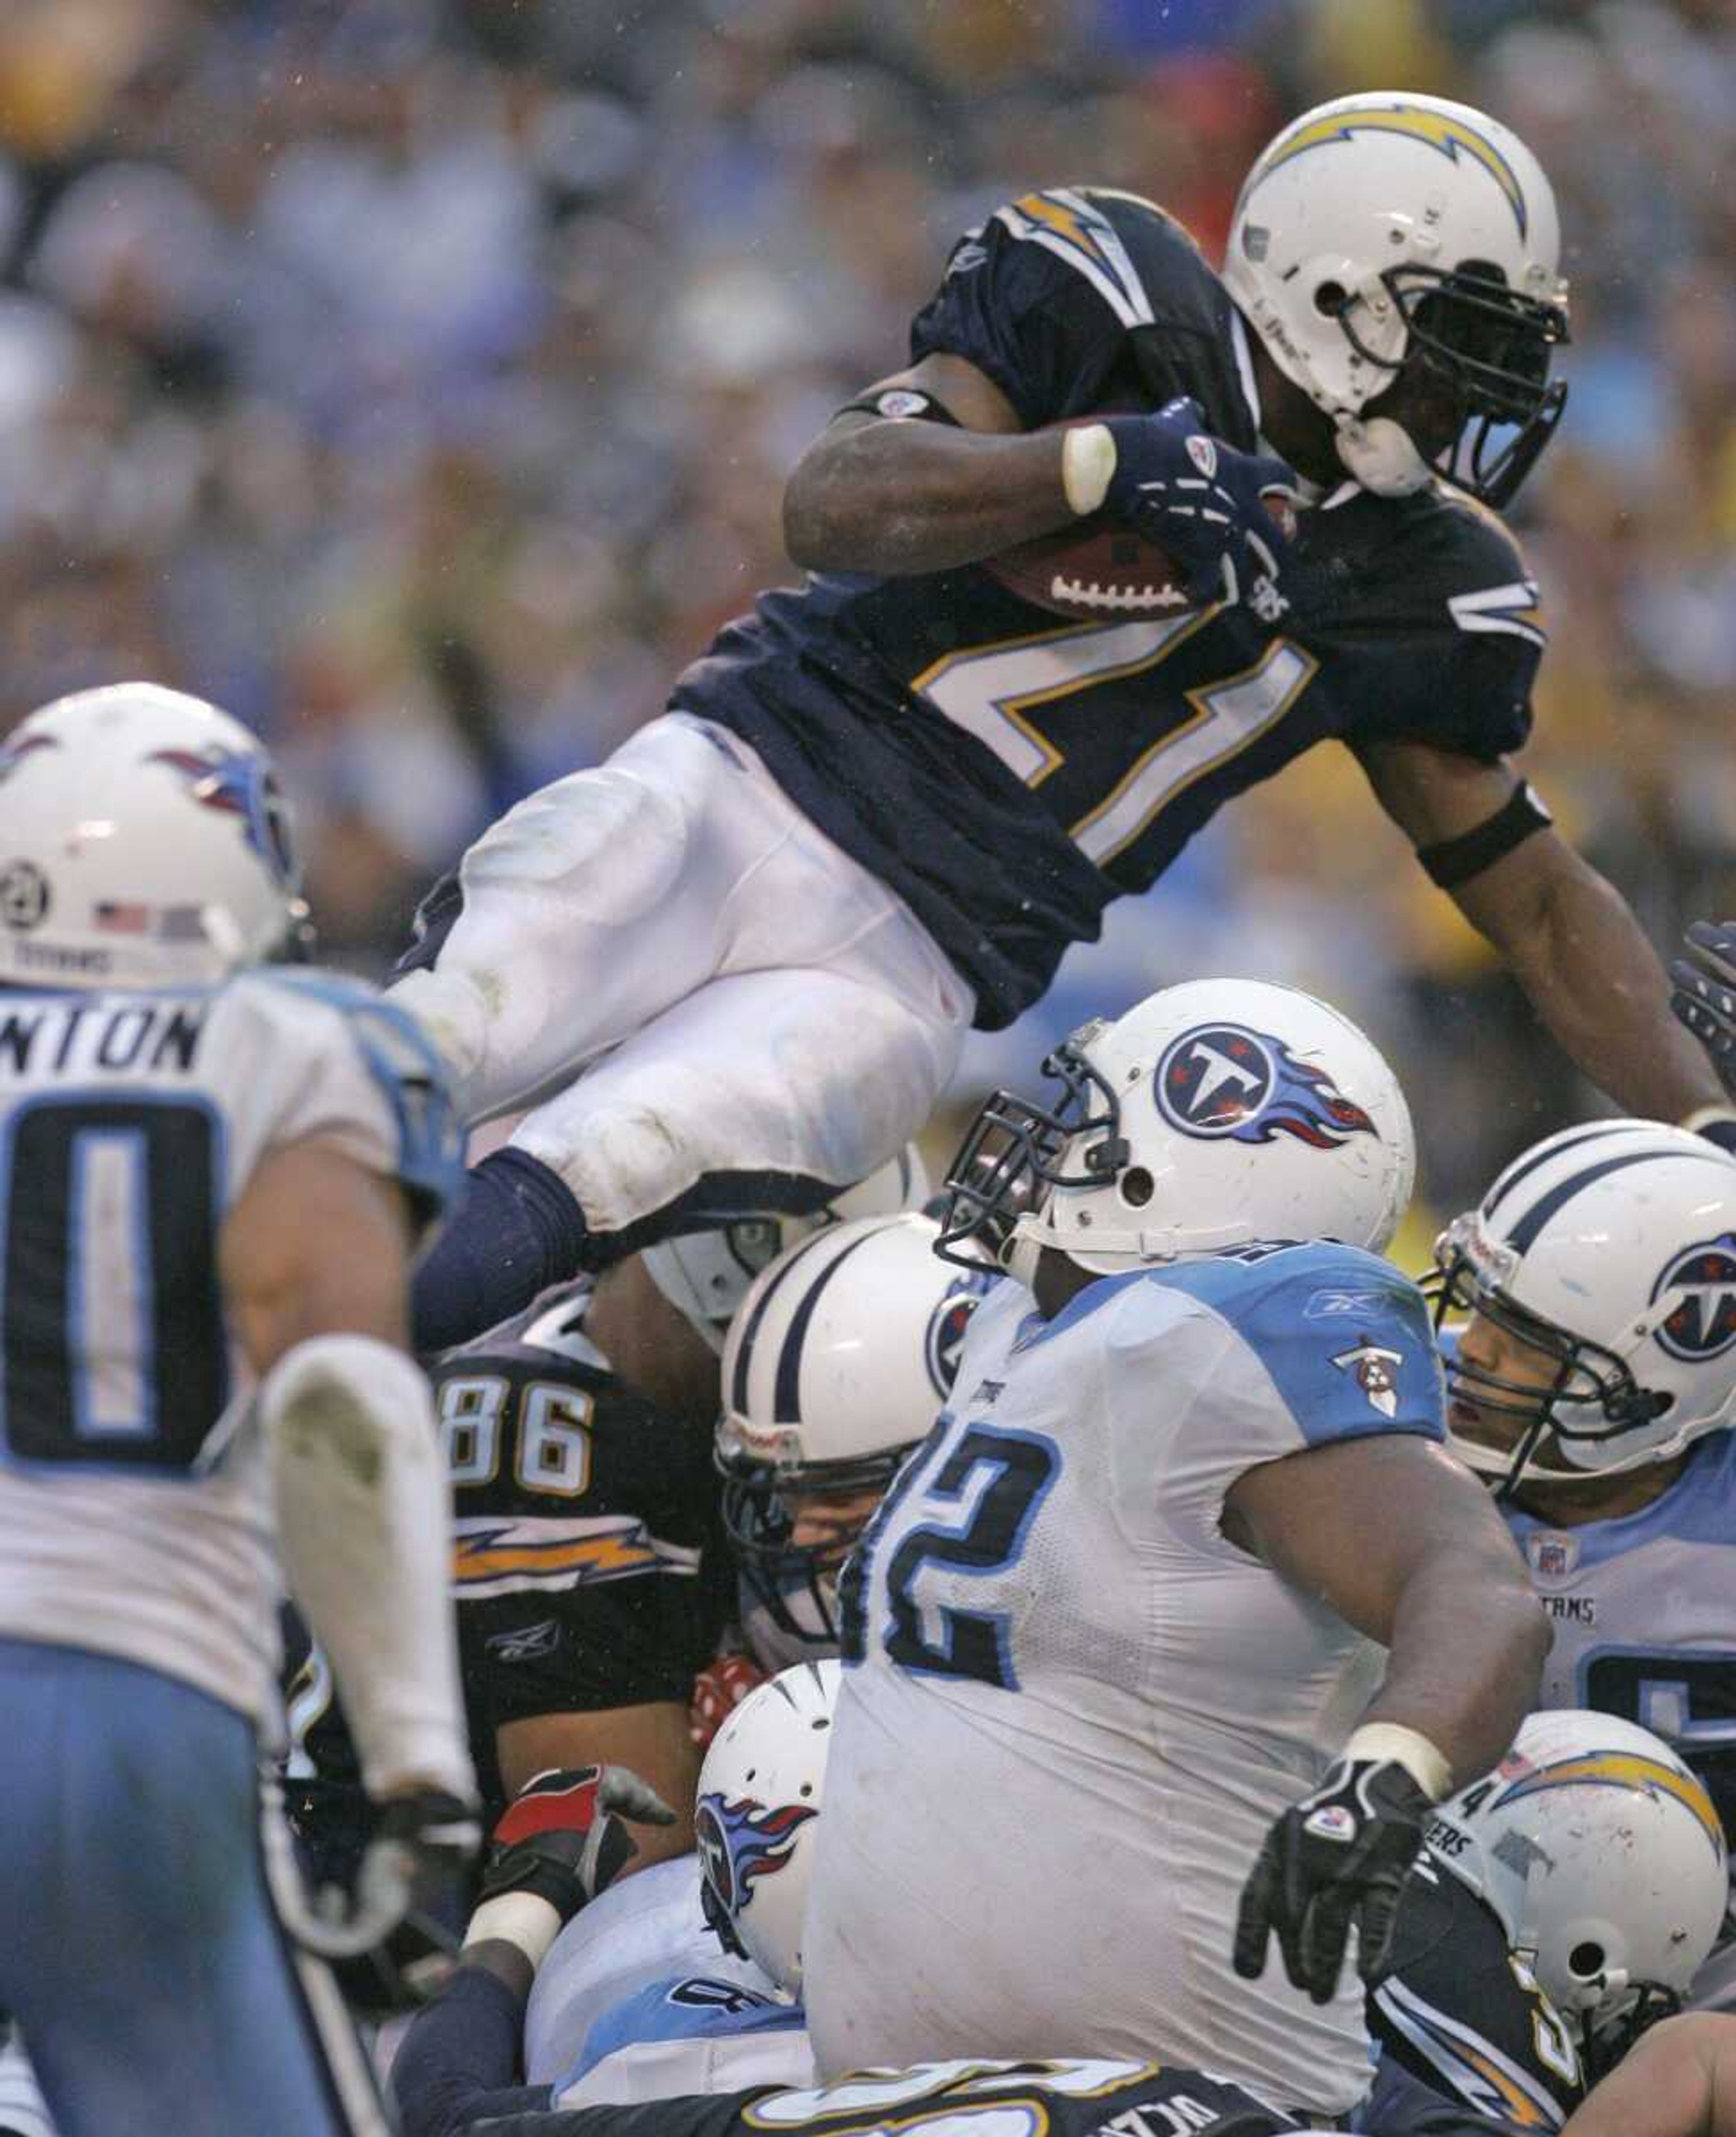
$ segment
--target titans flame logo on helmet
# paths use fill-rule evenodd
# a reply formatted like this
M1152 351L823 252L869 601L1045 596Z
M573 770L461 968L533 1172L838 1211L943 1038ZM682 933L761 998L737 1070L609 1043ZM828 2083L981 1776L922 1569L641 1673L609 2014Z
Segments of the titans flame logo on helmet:
M713 1884L732 1909L750 1904L757 1881L781 1869L789 1860L801 1828L818 1813L815 1806L786 1804L769 1808L750 1799L731 1799L710 1793L701 1799L696 1816L696 1843Z
M1160 1061L1152 1088L1163 1117L1184 1133L1201 1138L1265 1144L1283 1133L1320 1151L1338 1147L1353 1134L1377 1132L1367 1112L1338 1093L1327 1070L1298 1059L1276 1037L1233 1025L1197 1026L1173 1040Z

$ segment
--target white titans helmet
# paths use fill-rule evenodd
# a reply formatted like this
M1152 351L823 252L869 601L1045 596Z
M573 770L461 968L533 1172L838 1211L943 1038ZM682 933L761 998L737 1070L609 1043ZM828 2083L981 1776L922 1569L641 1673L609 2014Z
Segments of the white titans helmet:
M1494 1772L1440 1806L1427 1833L1434 1859L1483 1897L1501 1922L1513 1954L1529 1968L1556 2010L1576 2027L1592 2078L1616 2062L1644 2027L1679 2007L1718 1935L1727 1898L1726 1843L1719 1818L1704 1787L1667 1744L1638 1726L1591 1711L1563 1710L1532 1714L1521 1726L1512 1750Z
M726 1949L755 1963L786 1995L796 1996L801 1983L803 1922L813 1864L812 1829L821 1808L832 1723L842 1676L839 1662L802 1662L758 1687L727 1717L707 1753L698 1784L694 1829L706 1917Z
M717 1429L716 1463L725 1480L722 1516L751 1601L786 1634L810 1645L836 1646L836 1574L855 1532L840 1529L824 1545L796 1545L782 1495L790 1492L844 1497L885 1492L909 1450L925 1438L948 1395L972 1313L995 1276L986 1266L967 1271L936 1256L937 1224L912 1212L834 1226L798 1243L756 1280L732 1325L722 1368L723 1411Z
M1570 1481L1628 1471L1675 1457L1697 1438L1736 1421L1736 1160L1696 1133L1656 1122L1618 1119L1578 1126L1544 1140L1505 1168L1478 1208L1459 1216L1436 1243L1437 1322L1452 1309L1472 1310L1551 1363L1554 1377L1541 1387L1481 1370L1460 1356L1447 1359L1448 1393L1522 1422L1517 1443L1500 1450L1454 1432L1449 1400L1449 1439L1470 1467L1514 1487L1524 1480Z
M941 1252L994 1250L1020 1282L1031 1282L1040 1249L1053 1247L1089 1270L1107 1273L1205 1254L1255 1241L1331 1239L1377 1251L1388 1240L1411 1197L1415 1144L1408 1107L1392 1071L1365 1034L1337 1011L1301 991L1256 981L1213 980L1186 982L1151 995L1113 1023L1100 1020L1080 1029L1043 1064L1064 1092L1053 1110L1002 1091L987 1101L951 1164Z
M659 1242L643 1251L643 1263L659 1289L711 1347L721 1355L728 1326L755 1277L793 1244L821 1228L863 1217L919 1209L931 1198L931 1185L920 1151L913 1143L862 1180L838 1190L819 1210L801 1215L769 1213L745 1217L716 1229L686 1234Z
M268 752L250 731L205 702L152 684L130 683L76 693L37 710L12 731L0 752L0 976L12 983L84 988L204 985L279 955L304 940L307 930L287 815Z
M1413 355L1456 399L1458 448L1440 470L1497 508L1517 489L1559 423L1567 388L1548 383L1552 348L1567 339L1567 286L1559 272L1559 227L1552 187L1534 155L1510 129L1476 109L1417 93L1388 91L1343 97L1309 110L1280 133L1252 166L1235 209L1223 279L1278 368L1338 425L1340 458L1359 484L1388 495L1422 487L1432 474L1406 432L1390 419L1364 414Z

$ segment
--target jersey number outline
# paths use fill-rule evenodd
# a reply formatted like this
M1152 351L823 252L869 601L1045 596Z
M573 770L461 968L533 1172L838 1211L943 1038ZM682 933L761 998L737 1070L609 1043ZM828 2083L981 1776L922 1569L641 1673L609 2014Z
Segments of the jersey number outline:
M592 1396L562 1382L537 1381L522 1390L509 1434L513 1447L513 1481L525 1492L566 1498L581 1497L591 1484ZM450 1376L439 1388L439 1420L443 1457L453 1489L480 1487L494 1481L499 1469L503 1420L513 1390L512 1382L498 1374Z
M1009 1570L1022 1555L1032 1523L1060 1472L1061 1450L1047 1436L973 1422L956 1437L944 1437L900 1479L897 1506L918 1496L934 1515L901 1536L886 1560L887 1615L881 1638L889 1661L911 1672L970 1679L1006 1691L1019 1688L1010 1646L1011 1614L924 1597L935 1576L979 1578ZM862 1659L867 1568L876 1540L869 1534L852 1566L851 1593L845 1598L844 1655L847 1662Z
M1594 1648L1579 1658L1575 1694L1579 1706L1632 1721L1665 1740L1693 1770L1713 1799L1729 1839L1736 1843L1736 1654L1703 1649L1674 1649L1612 1645Z
M229 1403L229 1346L215 1258L223 1176L222 1123L206 1102L109 1093L47 1097L22 1104L7 1117L0 1147L0 1221L5 1227L0 1337L0 1435L9 1454L27 1461L185 1473L207 1465Z
M1214 604L1193 615L1151 622L1079 625L949 653L913 679L910 689L985 744L1025 786L1037 787L1065 762L1066 752L1050 731L1031 717L1037 708L1071 700L1155 669L1222 610ZM1106 795L1068 828L1068 835L1092 863L1104 868L1141 837L1158 814L1181 791L1247 747L1290 711L1318 671L1318 660L1285 638L1272 640L1254 664L1235 675L1184 692L1191 713L1151 744Z

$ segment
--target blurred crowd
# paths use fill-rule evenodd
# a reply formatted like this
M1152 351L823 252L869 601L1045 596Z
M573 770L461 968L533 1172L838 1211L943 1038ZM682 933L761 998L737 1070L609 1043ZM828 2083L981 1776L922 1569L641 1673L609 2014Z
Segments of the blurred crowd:
M66 688L140 673L213 696L272 738L297 797L328 952L377 971L397 945L419 892L491 815L537 782L599 758L660 706L675 673L759 587L790 577L778 532L783 474L834 406L903 359L904 333L959 231L1031 184L1096 180L1161 198L1215 251L1247 163L1296 109L1358 87L1403 85L1485 104L1528 139L1559 192L1575 306L1568 419L1519 512L1554 633L1527 769L1572 834L1622 884L1660 942L1688 915L1736 902L1736 7L1722 0L7 0L0 8L0 726ZM1332 748L1227 814L1150 900L1124 908L1035 1020L970 1053L965 1082L1026 1074L1038 1036L1170 978L1219 969L1310 984L1363 1015L1400 1064L1420 1117L1431 1195L1448 1205L1566 1108L1586 1106L1486 957L1384 830L1349 757Z

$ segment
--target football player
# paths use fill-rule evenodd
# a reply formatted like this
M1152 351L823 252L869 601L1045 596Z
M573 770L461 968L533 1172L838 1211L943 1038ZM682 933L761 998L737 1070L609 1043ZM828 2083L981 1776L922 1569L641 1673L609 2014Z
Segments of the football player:
M469 1727L489 1814L496 1816L532 1774L551 1769L615 1763L630 1767L681 1812L670 1825L644 1836L633 1869L692 1849L691 1804L700 1755L688 1728L691 1687L712 1662L735 1599L718 1522L712 1446L725 1331L753 1278L789 1241L864 1213L898 1210L929 1194L919 1156L909 1150L808 1218L756 1218L699 1235L678 1238L542 1297L527 1314L429 1364L454 1502L453 1577ZM365 1806L328 1665L301 1635L289 1697L294 1746L288 1771L293 1819L319 1881L348 1882L366 1833Z
M1679 1988L1710 1937L1707 1851L1721 1859L1723 1841L1704 1794L1663 1745L1645 1732L1593 1716L1548 1716L1528 1721L1519 1746L1435 1820L1400 1914L1403 1964L1388 1972L1376 1993L1376 2023L1393 2044L1354 2125L1378 2137L1498 2137L1559 2126L1679 1999ZM630 1844L613 1818L601 1831L551 1829L541 1822L513 1859L497 1850L487 1880L497 1896L473 1920L464 1963L443 2005L425 2013L394 2075L409 2137L445 2137L476 2125L521 2137L625 2137L771 2130L868 2137L892 2128L954 2137L962 2129L1068 2131L1065 2101L1095 2098L1090 2137L1161 2130L1175 2137L1213 2127L1188 2071L1165 2066L1176 2090L1157 2087L1151 2065L1009 2065L971 2058L812 2088L811 2078L785 2076L801 2091L737 2091L726 2100L696 2097L702 2077L739 2071L747 2086L749 2056L798 2040L799 2014L785 2006L781 2035L750 2003L712 2024L711 2059L699 2063L699 2039L620 2051L576 2085L516 2088L515 2016L552 1922L569 1905L609 1908L607 1893L585 1905ZM742 1761L737 1775L752 1794L800 1809L806 1799L785 1784L812 1763L786 1731L777 1774L766 1779ZM760 1925L769 1965L788 1968L799 1904ZM599 1794L591 1776L549 1776L582 1821ZM1004 2123L991 2103L1014 2090L1011 2072L1039 2078L1037 2096L1008 2101ZM686 2070L696 2074L687 2096L673 2099L656 2080ZM1130 2112L1123 2080L1147 2087ZM1694 2125L1661 2126L1666 2137L1692 2137ZM641 2009L664 2001L662 1989L633 2000ZM798 1827L787 1871L800 1878Z
M1424 2137L1454 2105L1514 2137L1558 2127L1650 2026L1682 2008L1694 1975L1711 1949L1722 1916L1726 1853L1721 1826L1706 1792L1659 1738L1607 1715L1565 1710L1529 1716L1499 1767L1441 1807L1408 1883L1383 1975L1368 1993L1368 2020L1383 2052L1369 2100L1356 2110L1358 2126L1388 2137Z
M0 1423L0 1705L7 1753L0 1771L1 2003L19 2018L61 2137L148 2127L197 2137L386 2130L383 2111L330 1978L285 1926L334 1950L378 1941L420 1882L461 1867L476 1838L445 1563L446 1504L426 1381L406 1353L407 1268L417 1237L459 1183L459 1130L435 1055L401 1010L337 976L268 970L304 932L287 825L270 761L252 735L207 704L143 684L70 697L26 718L0 756L0 1227L5 1246L4 1393ZM314 1925L296 1905L284 1831L257 1781L260 1740L275 1736L279 1558L349 1698L375 1828L353 1917Z
M799 1998L803 1920L824 1780L840 1665L831 1661L796 1664L758 1687L728 1716L705 1757L694 1813L698 1852L687 1862L678 1904L673 1867L664 1876L682 1926L661 1969L649 1973L656 1950L599 1901L558 1939L539 1971L526 2014L524 2063L531 2079L547 2078L552 2103L571 2106L731 2091L752 2082L812 2083L815 2073ZM593 1954L599 1950L616 1968L612 1994L605 2001ZM581 1963L562 1964L569 1940L576 1945Z
M1514 1161L1478 1205L1450 1225L1437 1247L1437 1316L1469 1312L1468 1322L1447 1339L1450 1443L1469 1465L1493 1482L1554 1629L1541 1695L1549 1706L1591 1706L1640 1723L1670 1742L1701 1777L1731 1836L1736 1837L1736 1163L1697 1137L1652 1122L1602 1121L1552 1136ZM1736 1984L1708 1978L1699 1993L1729 2002ZM1736 1973L1721 1954L1713 1974Z
M1422 1295L1376 1256L1409 1199L1413 1148L1403 1098L1383 1059L1355 1026L1306 995L1254 982L1198 981L1155 994L1114 1024L1087 1025L1045 1064L1063 1088L1053 1107L997 1093L954 1160L949 1237L991 1235L1015 1282L998 1286L972 1321L948 1409L866 1532L844 1579L844 1679L805 1946L806 1995L820 2070L1051 2046L1199 2061L1316 2114L1347 2110L1367 2080L1359 1991L1339 1978L1353 1919L1364 1979L1378 1969L1399 1889L1434 1802L1495 1762L1530 1702L1548 1634L1520 1561L1488 1498L1443 1451L1441 1380ZM884 1817L894 1787L921 1817ZM1042 1893L1042 1936L1028 1935L1031 1893ZM1283 1966L1262 1972L1274 1928Z
M768 1670L835 1654L838 1564L909 1450L926 1434L955 1370L964 1331L985 1287L982 1270L961 1271L936 1258L934 1221L915 1214L858 1220L797 1244L756 1280L736 1316L723 1364L728 1407L717 1429L720 1461L726 1468L725 1521L751 1555L742 1583L741 1617L754 1663ZM529 2016L528 2065L534 2079L566 2071L591 2018L621 1995L624 1970L637 1981L691 1966L698 1927L693 1876L660 1865L583 1916L562 1939L540 1979ZM776 1722L782 1710L765 1707L763 1690L734 1711ZM716 1744L742 1744L727 1719Z
M1550 184L1523 142L1487 114L1426 95L1386 91L1342 99L1298 118L1257 159L1239 198L1222 279L1160 207L1108 188L1048 188L1009 202L961 240L911 333L910 362L843 410L795 470L784 499L787 543L807 582L767 595L677 682L670 709L598 769L559 781L511 811L425 903L401 989L450 1059L472 1117L530 1111L474 1175L465 1209L417 1277L424 1341L450 1343L519 1309L542 1286L756 1196L800 1208L883 1158L926 1116L970 1026L1000 1027L1043 993L1067 944L1095 937L1109 901L1146 889L1221 805L1325 739L1345 742L1432 877L1509 961L1544 1024L1592 1080L1632 1111L1736 1132L1705 1055L1665 1015L1665 977L1622 898L1565 844L1509 758L1524 742L1544 630L1529 567L1497 518L1554 431L1565 392L1548 373L1568 328ZM1062 617L1034 605L990 567L1012 545L1106 518L1172 557L1187 583L1173 606ZM1276 485L1306 505L1291 543L1266 509Z
M844 1560L907 1454L926 1434L951 1386L970 1317L996 1274L990 1268L964 1270L936 1259L936 1222L912 1214L852 1224L790 1250L758 1279L732 1323L723 1365L723 1409L716 1430L716 1463L725 1480L722 1516L741 1575L740 1623L750 1656L765 1671L838 1653L837 1582Z

